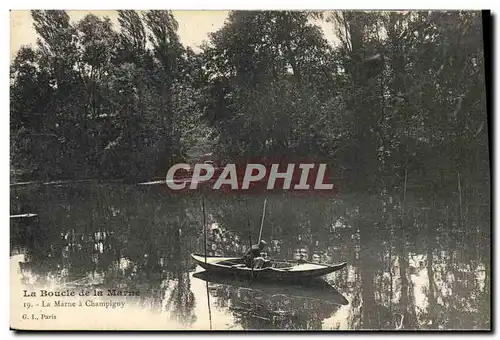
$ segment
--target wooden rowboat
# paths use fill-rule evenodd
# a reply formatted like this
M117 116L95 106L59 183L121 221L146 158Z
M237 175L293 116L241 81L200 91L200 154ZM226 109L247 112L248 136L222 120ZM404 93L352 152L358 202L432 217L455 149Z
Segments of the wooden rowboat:
M275 260L271 260L271 266L260 269L251 269L246 266L243 259L238 257L207 256L206 259L204 255L196 254L190 254L196 263L208 272L223 275L228 275L265 280L298 280L316 278L334 272L343 268L348 264L344 262L333 265L329 265L313 263L305 261Z

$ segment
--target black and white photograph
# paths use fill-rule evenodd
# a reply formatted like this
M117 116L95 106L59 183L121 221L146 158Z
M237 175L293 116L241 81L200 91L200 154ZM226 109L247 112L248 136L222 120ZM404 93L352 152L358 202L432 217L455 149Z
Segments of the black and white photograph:
M485 10L52 10L10 10L9 140L10 144L10 308L10 329L16 331L330 331L492 331L491 147L492 130L491 83L491 13Z

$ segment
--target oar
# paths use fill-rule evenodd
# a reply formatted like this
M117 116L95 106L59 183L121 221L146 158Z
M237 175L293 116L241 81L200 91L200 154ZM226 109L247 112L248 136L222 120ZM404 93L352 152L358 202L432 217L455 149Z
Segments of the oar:
M204 247L205 263L207 263L207 229L205 215L205 208L204 195L202 195L202 205L203 223Z

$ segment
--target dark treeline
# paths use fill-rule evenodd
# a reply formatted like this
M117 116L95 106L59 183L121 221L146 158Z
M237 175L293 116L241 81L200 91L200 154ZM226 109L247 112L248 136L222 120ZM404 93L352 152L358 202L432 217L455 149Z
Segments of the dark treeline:
M188 158L195 150L213 151L220 158L260 157L315 158L328 161L342 177L351 178L350 189L361 190L401 187L405 170L412 180L438 189L457 186L457 172L481 186L488 175L488 154L481 14L477 12L292 12L286 11L232 12L221 29L207 36L208 41L198 54L180 43L175 17L168 11L119 11L118 26L108 18L90 14L78 22L72 22L65 11L31 11L38 39L36 46L20 48L11 66L11 153L13 169L31 179L118 178L140 179L163 175L170 164ZM327 21L339 40L333 47L317 24L320 20Z

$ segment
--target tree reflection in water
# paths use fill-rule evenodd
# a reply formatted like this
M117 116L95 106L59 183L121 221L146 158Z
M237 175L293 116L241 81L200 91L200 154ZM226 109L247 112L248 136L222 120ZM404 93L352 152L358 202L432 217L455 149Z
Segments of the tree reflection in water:
M490 236L489 205L471 199L460 215L457 200L409 192L408 202L404 208L398 198L383 192L367 196L342 195L338 198L274 195L269 197L263 238L269 242L268 256L276 258L302 257L311 261L327 263L347 261L349 266L344 270L325 277L350 303L342 307L317 299L292 298L251 289L229 287L221 284L209 284L212 308L229 310L240 327L258 329L318 329L322 328L361 329L486 329L490 327ZM171 196L158 186L143 186L87 183L56 186L27 186L11 188L11 214L36 213L37 217L11 220L11 253L20 252L26 255L21 269L39 284L47 282L105 286L140 290L142 295L138 303L145 308L161 312L184 327L195 327L200 316L197 311L199 306L207 304L206 294L200 295L193 289L190 274L196 269L188 254L194 252L204 252L200 195ZM259 197L240 198L231 196L211 195L206 198L207 223L209 254L235 255L243 253L248 246L248 220L242 199L247 199L253 240L257 239L263 198Z

